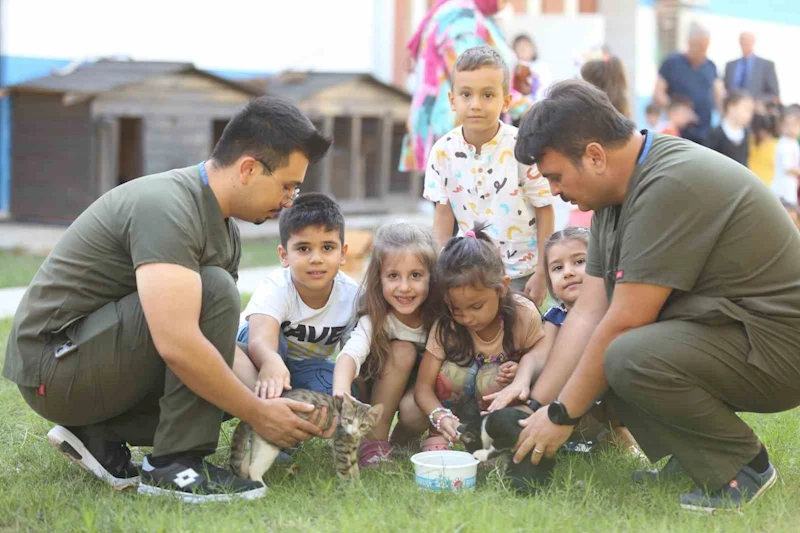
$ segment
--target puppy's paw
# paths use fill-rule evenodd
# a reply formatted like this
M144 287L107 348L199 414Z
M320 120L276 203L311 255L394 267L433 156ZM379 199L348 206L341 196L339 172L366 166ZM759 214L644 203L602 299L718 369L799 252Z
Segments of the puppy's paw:
M472 454L474 458L481 462L486 462L489 458L490 451L488 450L481 449L476 451Z

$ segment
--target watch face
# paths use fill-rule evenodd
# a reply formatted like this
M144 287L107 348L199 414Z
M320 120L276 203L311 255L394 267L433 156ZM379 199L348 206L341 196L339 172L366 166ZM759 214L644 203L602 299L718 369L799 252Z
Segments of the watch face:
M561 425L561 408L560 410L561 405L556 401L555 401L550 404L548 411L548 416L553 423Z
M571 419L568 414L564 405L557 401L553 401L548 408L548 416L551 421L552 422L557 425L574 425L577 423L577 419Z

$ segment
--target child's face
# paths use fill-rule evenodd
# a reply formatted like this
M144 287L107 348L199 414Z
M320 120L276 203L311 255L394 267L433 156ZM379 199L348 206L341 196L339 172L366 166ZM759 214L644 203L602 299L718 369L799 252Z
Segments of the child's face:
M448 291L447 303L455 322L478 334L490 326L498 318L500 299L507 293L510 279L506 276L504 286L500 290L488 288L482 286L474 287L470 285L454 288Z
M340 267L344 263L347 246L342 244L338 230L326 231L325 226L308 226L289 237L286 247L278 246L282 266L290 268L293 280L299 290L304 289L311 291L328 291L332 281L338 272Z
M696 121L696 116L693 110L687 106L681 105L670 110L669 115L670 121L672 125L679 129L683 129Z
M548 251L548 271L554 295L559 299L569 308L573 306L578 297L584 276L587 246L583 242L576 240L570 240L553 245Z
M520 40L515 44L514 50L519 60L524 62L528 62L532 61L536 53L536 50L534 46L530 41L526 40Z
M387 254L381 266L381 279L382 293L384 298L398 318L409 317L417 317L420 307L428 296L430 276L427 267L416 254L406 253Z
M504 73L502 69L487 67L482 67L473 71L456 71L453 76L453 89L449 95L452 109L456 114L458 122L462 124L467 132L482 132L492 128L496 128L501 114L507 111L511 96L504 94L503 87Z
M726 114L726 118L735 125L741 127L746 127L752 121L754 110L754 102L752 98L745 98L734 104L729 106Z
M790 115L785 117L783 121L783 128L782 130L784 135L791 138L796 138L800 137L800 116L796 115Z

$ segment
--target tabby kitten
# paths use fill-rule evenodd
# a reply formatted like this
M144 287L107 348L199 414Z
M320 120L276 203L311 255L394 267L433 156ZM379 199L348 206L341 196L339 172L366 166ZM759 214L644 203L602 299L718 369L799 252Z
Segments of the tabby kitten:
M332 424L335 416L340 416L333 437L333 446L335 466L338 477L344 479L356 479L359 473L358 450L361 439L371 431L382 415L383 405L369 406L345 395L343 399L333 397L329 395L305 389L294 389L284 393L283 397L311 404L318 408L327 407L327 416L322 430L327 431ZM279 447L267 441L253 431L246 422L240 421L233 435L231 447L230 467L234 474L246 479L260 481L272 465L280 451ZM303 418L308 418L308 413L297 413Z

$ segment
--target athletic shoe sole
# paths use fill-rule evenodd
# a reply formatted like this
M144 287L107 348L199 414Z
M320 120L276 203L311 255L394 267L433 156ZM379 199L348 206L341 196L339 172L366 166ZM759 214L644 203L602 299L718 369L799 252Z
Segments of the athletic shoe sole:
M711 514L713 515L719 512L732 512L742 514L742 506L730 508L722 507L717 508L700 506L685 504L681 504L682 509L691 511ZM746 504L752 503L760 497L777 482L777 469L773 469L773 474L755 494L752 498L747 501Z
M57 425L50 430L47 435L49 441L57 450L70 460L84 469L99 479L108 483L116 490L122 490L139 485L140 480L139 476L128 478L117 478L110 474L93 456L78 438L71 432L63 426Z
M138 486L137 493L145 495L152 496L169 497L179 499L186 503L198 504L203 503L230 502L240 500L255 500L260 499L266 496L266 486L244 492L236 493L210 494L204 494L190 493L174 490L161 488L143 483Z

